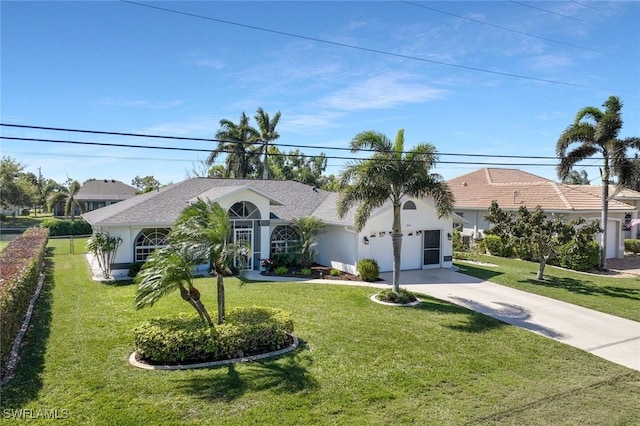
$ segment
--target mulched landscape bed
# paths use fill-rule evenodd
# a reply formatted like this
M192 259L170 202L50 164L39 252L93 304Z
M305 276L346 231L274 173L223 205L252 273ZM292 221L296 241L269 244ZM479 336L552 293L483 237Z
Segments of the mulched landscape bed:
M325 279L338 280L357 281L361 281L360 276L340 271L340 275L331 275L330 273L333 268L320 265L315 265L311 267L311 275L302 275L300 267L289 267L289 270L287 274L278 275L273 271L264 271L260 273L265 276L284 277L293 277L303 279Z

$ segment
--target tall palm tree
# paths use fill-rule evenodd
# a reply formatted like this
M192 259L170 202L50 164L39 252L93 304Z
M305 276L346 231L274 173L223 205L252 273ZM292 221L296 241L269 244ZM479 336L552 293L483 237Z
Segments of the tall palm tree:
M264 155L263 166L263 178L264 180L268 179L268 157L269 143L279 138L280 135L276 132L275 128L279 122L281 115L280 111L278 111L271 120L268 113L267 113L260 107L254 117L258 125L259 137L258 141L261 145L258 150Z
M84 203L75 198L82 187L78 181L73 180L64 191L57 192L51 195L48 202L50 209L53 209L55 205L62 201L65 201L64 212L65 216L70 216L72 221L75 219L75 212L76 208L82 213L86 212L86 207Z
M186 208L179 217L170 235L170 243L178 246L192 254L197 262L207 261L211 272L216 274L217 281L218 324L223 323L225 318L225 294L223 276L229 272L228 262L231 257L237 255L239 250L247 247L231 244L227 241L230 233L230 223L227 211L217 203L213 203L198 199L195 203Z
M627 157L626 150L631 147L638 148L638 138L617 139L623 123L621 116L622 103L618 97L611 96L603 103L604 111L592 106L579 110L573 123L565 129L558 139L556 146L556 152L560 161L557 167L558 176L562 181L569 175L574 165L579 162L595 155L602 156L602 165L600 169L602 184L602 202L601 221L600 225L602 229L600 245L600 268L606 268L607 223L608 219L609 185L613 176L617 177L617 186L628 186L632 183L633 171L632 160Z
M431 198L435 203L439 216L444 217L451 214L454 204L454 197L441 175L429 173L437 160L436 149L433 145L426 143L419 144L409 152L404 153L404 129L399 129L394 143L384 135L373 131L360 132L351 142L351 152L355 153L363 149L370 149L374 151L370 158L365 160L349 163L340 175L340 193L338 203L338 215L343 218L349 209L357 205L355 216L355 225L358 232L363 229L373 210L390 201L393 208L392 241L393 247L393 291L398 293L401 262L402 229L401 224L401 204L404 197L420 198L425 197Z
M259 153L253 144L259 137L259 132L249 125L249 117L243 112L237 124L227 119L220 120L220 127L215 136L219 141L217 149L211 152L206 161L209 166L213 165L216 159L220 153L226 153L226 166L225 177L243 178L247 178L254 172L256 165L259 161Z
M179 250L173 246L168 246L154 251L149 257L136 278L138 288L135 297L136 309L153 306L159 299L179 289L182 299L192 305L199 315L210 326L214 325L211 318L200 298L200 293L193 285L192 271L195 264L188 252Z

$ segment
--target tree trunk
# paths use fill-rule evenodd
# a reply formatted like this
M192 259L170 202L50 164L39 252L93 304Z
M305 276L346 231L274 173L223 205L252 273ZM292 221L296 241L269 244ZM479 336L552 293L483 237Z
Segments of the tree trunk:
M263 141L264 147L264 154L263 169L264 167L263 174L263 180L267 180L269 175L268 172L268 143L267 141Z
M543 258L540 258L538 271L536 276L536 280L540 281L543 280L543 275L546 264L548 260L546 257L541 257Z
M600 246L600 269L606 269L607 245L607 233L608 211L609 182L609 175L608 164L605 164L602 174L602 199L601 226L602 230Z
M393 256L393 293L399 293L400 289L401 252L402 243L401 222L401 206L399 202L393 206L393 214L394 216L393 221L392 234Z
M218 324L222 324L225 320L225 294L223 278L222 272L216 271L217 277L217 293L218 315Z

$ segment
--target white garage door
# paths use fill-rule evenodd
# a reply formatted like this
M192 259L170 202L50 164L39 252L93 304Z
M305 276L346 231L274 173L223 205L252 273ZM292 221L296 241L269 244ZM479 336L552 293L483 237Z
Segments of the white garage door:
M370 257L376 260L380 268L380 272L388 272L393 270L393 252L392 241L390 232L377 232L369 236L370 246ZM422 231L405 232L402 241L402 253L401 270L422 269L423 252L422 245Z

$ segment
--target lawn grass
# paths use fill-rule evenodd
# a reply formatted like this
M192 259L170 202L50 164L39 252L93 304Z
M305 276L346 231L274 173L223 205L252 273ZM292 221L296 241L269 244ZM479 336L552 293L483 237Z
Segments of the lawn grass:
M479 258L481 262L498 264L496 267L457 262L456 266L464 269L463 273L510 287L563 301L640 322L640 277L628 278L616 278L611 276L579 273L551 266L546 266L543 281L537 281L535 278L538 267L537 263L524 261L517 259L505 258L487 255Z
M38 216L31 215L27 216L6 216L1 225L8 228L26 228L30 227L39 226L41 222L45 219L54 217L51 213L39 213Z
M193 310L174 293L150 309L136 311L133 306L134 285L106 285L90 281L83 254L63 255L53 243L47 282L36 311L16 377L1 391L1 412L7 425L13 423L5 410L54 410L68 414L67 424L116 425L167 425L200 424L206 425L395 424L590 424L607 425L640 423L640 374L579 350L427 296L424 303L414 308L394 308L372 303L368 298L374 289L322 284L286 283L252 283L241 285L237 279L226 279L227 307L260 305L283 308L294 315L297 336L303 342L296 352L276 359L201 370L175 371L148 371L132 368L126 361L132 349L132 328L148 317L172 315ZM211 312L215 306L214 279L205 277L194 282ZM49 424L48 419L32 423Z

